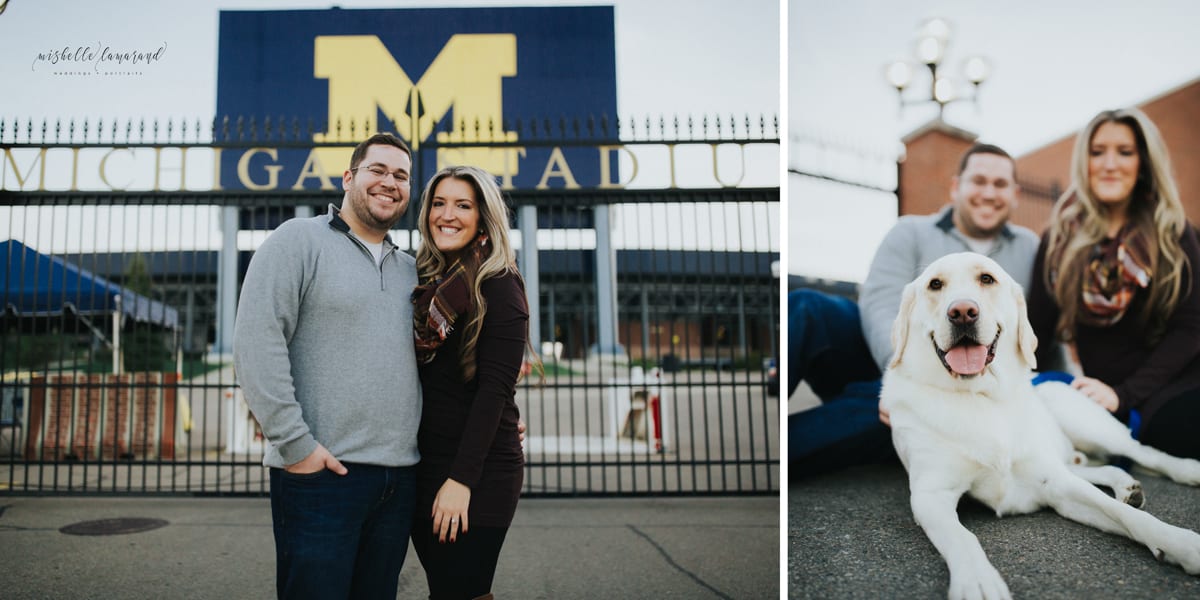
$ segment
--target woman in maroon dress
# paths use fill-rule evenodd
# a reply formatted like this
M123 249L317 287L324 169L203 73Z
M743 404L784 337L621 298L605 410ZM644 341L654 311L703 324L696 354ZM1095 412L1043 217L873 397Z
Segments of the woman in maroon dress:
M416 517L411 540L427 575L431 598L489 598L498 556L515 511L523 479L524 454L519 438L515 390L528 342L528 303L508 235L508 212L494 178L479 168L462 166L443 169L432 178L422 197L418 225L422 240L416 256L420 285L413 291L415 339L423 393L423 413L418 436L421 459L418 468Z

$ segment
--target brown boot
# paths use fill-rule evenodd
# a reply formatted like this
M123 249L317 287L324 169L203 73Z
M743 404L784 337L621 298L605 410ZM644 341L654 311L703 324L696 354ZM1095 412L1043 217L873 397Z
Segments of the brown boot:
M488 594L480 596L472 600L494 600L494 594L490 593L489 593Z

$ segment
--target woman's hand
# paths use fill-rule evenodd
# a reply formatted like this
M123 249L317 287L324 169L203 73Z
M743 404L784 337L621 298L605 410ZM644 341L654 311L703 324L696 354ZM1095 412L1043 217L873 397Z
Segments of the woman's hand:
M452 479L447 479L438 491L433 503L433 533L438 534L439 542L444 543L449 535L449 542L455 542L461 525L461 532L465 534L468 530L468 510L471 492L470 488Z
M1111 413L1115 413L1119 406L1119 400L1117 394L1111 387L1099 380L1093 378L1082 376L1075 378L1071 385L1071 387L1079 391Z

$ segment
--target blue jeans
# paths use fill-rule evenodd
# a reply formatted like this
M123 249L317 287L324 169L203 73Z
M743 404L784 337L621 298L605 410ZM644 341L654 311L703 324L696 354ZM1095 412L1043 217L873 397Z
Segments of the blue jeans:
M391 467L346 463L348 474L341 476L327 470L298 476L277 468L270 469L270 491L276 551L277 597L292 599L375 598L392 600L396 597L399 575L406 555L415 504L415 467Z
M872 357L862 333L858 307L853 300L799 288L788 295L789 396L803 379L820 398L823 404L788 416L789 477L803 477L856 465L896 461L889 428L879 421L878 408L881 374Z

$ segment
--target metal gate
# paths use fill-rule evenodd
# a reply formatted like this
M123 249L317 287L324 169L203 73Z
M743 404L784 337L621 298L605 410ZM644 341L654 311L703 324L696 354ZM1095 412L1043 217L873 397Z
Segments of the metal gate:
M341 192L278 187L262 190L189 189L187 171L217 168L222 153L257 154L246 165L278 151L310 149L312 128L291 120L220 119L209 123L1 123L0 257L4 265L5 306L0 322L0 491L12 494L117 494L266 495L268 478L260 460L266 443L244 403L226 348L230 310L221 299L235 293L253 249L283 220L341 203ZM723 118L506 122L499 142L477 123L472 138L431 141L414 150L413 208L390 235L403 250L415 252L415 218L421 176L465 150L499 149L536 147L595 151L609 179L601 184L505 190L526 252L519 254L522 270L536 268L535 337L546 375L530 374L519 383L517 401L527 425L525 494L529 496L777 493L781 410L771 379L779 335L779 185L745 185L748 161L779 161L777 124L771 120ZM710 155L711 185L676 159L688 153ZM667 183L640 186L617 183L620 173L638 173L639 166ZM113 190L117 159L127 159L132 190ZM138 183L138 161L153 162L153 182ZM545 168L563 180L561 164ZM162 183L178 170L178 186Z

